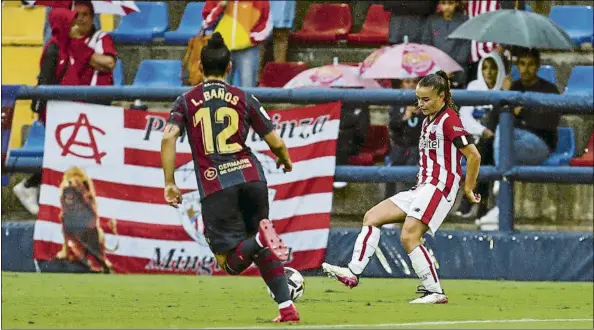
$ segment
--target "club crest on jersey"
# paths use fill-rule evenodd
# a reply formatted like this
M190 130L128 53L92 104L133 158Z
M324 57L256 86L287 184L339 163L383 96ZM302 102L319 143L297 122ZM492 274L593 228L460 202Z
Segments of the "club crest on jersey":
M421 139L419 143L419 148L422 149L438 149L439 147L439 140L423 139Z

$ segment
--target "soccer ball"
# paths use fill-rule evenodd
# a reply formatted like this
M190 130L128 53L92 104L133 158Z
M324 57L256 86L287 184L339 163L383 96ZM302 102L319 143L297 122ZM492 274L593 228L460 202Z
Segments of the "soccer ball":
M288 267L283 267L288 280L288 285L291 298L292 301L296 301L303 295L304 291L304 278L296 269ZM274 295L267 286L268 293L274 300Z

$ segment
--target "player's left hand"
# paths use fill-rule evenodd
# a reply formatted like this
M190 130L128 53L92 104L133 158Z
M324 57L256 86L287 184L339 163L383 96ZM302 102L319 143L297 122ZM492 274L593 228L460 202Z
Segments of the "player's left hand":
M278 158L276 162L277 168L277 169L283 167L283 171L284 173L291 172L292 170L292 163L290 159L282 160L284 159Z
M166 184L165 188L164 189L164 197L168 204L175 208L178 208L178 205L182 203L182 198L181 193L178 187L174 184Z
M477 204L480 203L481 199L481 195L476 193L471 189L465 189L465 195L469 202L473 204Z

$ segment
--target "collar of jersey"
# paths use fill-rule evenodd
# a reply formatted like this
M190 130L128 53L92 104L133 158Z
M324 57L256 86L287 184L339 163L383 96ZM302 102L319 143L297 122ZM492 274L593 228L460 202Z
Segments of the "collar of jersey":
M447 104L444 104L444 105L436 114L433 119L430 119L428 123L430 124L442 114L447 108Z

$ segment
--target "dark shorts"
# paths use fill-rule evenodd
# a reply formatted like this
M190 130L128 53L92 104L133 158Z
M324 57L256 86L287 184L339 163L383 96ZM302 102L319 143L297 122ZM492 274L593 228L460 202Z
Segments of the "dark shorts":
M210 195L203 199L201 203L202 213L205 229L205 237L213 253L218 254L223 254L235 248L240 242L253 235L258 231L258 227L260 220L268 218L269 213L268 190L266 182L258 181L253 181L230 187Z

